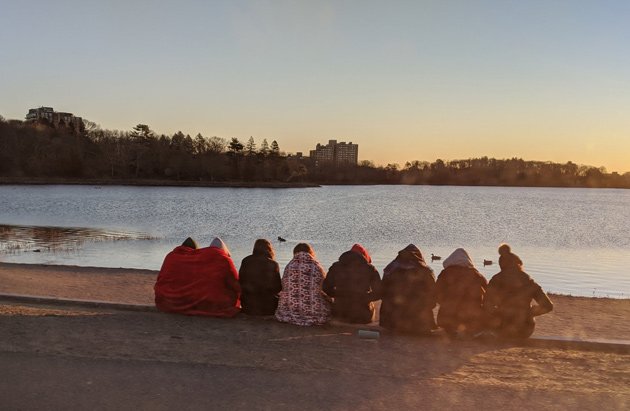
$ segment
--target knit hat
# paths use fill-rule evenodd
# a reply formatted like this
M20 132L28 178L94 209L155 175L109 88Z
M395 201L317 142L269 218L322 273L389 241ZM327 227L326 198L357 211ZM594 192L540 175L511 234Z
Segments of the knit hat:
M500 244L498 251L500 255L499 260L499 265L502 270L513 267L519 267L523 265L522 261L517 255L512 253L509 244Z
M369 263L373 262L372 261L370 256L366 249L361 245L357 243L352 246L351 251L352 251L359 254L364 257L367 261Z

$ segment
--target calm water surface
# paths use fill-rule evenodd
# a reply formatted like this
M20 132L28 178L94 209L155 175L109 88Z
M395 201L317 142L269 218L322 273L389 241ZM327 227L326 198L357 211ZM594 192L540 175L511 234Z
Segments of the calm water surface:
M489 278L498 271L496 249L500 242L508 242L525 263L525 270L549 291L588 296L630 297L630 190L478 187L398 186L331 186L303 189L258 189L146 187L38 186L0 186L0 261L11 262L159 269L164 255L189 235L202 244L208 244L215 235L227 242L238 268L242 258L249 254L255 239L285 237L286 243L274 242L281 268L289 261L294 244L303 241L311 243L324 267L329 267L342 252L358 241L368 249L379 271L407 244L416 243L427 258L432 252L444 258L458 246L469 251L481 272ZM495 265L483 267L483 258L495 261ZM430 264L438 275L442 265L435 262Z

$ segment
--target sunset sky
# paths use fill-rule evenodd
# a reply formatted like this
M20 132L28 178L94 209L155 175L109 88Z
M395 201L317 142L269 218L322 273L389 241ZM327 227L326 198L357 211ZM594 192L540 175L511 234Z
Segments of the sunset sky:
M376 164L401 163L412 160L459 159L486 155L499 158L514 157L603 166L609 171L630 172L630 1L518 1L259 1L24 1L0 0L0 116L22 120L30 107L51 106L60 111L69 111L111 129L127 130L143 122L159 133L183 132L213 136L277 140L284 151L307 151L330 139L359 143L359 160L373 160Z

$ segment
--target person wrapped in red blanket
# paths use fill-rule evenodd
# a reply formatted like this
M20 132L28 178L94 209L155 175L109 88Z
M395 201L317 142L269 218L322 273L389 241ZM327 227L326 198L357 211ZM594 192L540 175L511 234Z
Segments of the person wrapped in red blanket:
M187 239L183 245L177 247L166 256L154 287L156 308L163 312L220 317L234 317L240 310L240 303L239 299L241 290L238 280L238 274L227 248L219 238L215 238L209 247L203 248L197 248L193 240Z

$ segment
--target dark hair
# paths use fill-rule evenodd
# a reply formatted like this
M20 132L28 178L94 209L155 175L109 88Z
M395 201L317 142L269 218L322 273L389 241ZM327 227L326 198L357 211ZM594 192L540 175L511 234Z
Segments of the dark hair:
M253 249L253 254L257 254L264 255L268 257L273 260L275 257L275 253L271 243L265 239L256 239Z
M294 255L295 254L299 252L306 252L313 256L315 256L314 250L312 248L309 244L305 243L298 243L293 250Z

